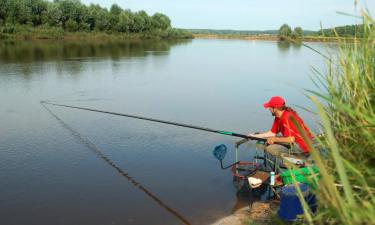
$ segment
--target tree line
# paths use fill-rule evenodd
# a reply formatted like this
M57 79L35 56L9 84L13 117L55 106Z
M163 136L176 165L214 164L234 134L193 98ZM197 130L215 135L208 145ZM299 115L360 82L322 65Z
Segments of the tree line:
M335 36L344 37L363 37L364 33L364 28L363 24L361 25L350 25L340 26L328 29L322 29L316 33L318 34L318 35L330 37L337 37Z
M156 13L150 16L144 11L133 12L129 9L124 9L116 4L112 5L109 10L97 4L91 4L87 6L83 4L78 0L55 0L52 2L45 0L0 0L0 26L25 25L34 27L43 26L60 27L66 31L72 32L81 31L119 32L134 33L139 33L153 31L163 31L171 29L171 21L168 16L161 13Z
M305 35L307 34L313 36L337 37L363 37L364 31L363 25L350 25L334 27L335 28L322 29L318 31L313 32L311 31L303 31L301 27L297 27L292 31L291 27L287 24L283 24L280 28L278 32L278 35L281 40L294 39L298 38L302 38L305 33Z

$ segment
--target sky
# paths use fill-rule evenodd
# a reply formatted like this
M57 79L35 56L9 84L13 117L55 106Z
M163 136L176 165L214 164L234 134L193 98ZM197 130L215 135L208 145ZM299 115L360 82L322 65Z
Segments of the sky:
M342 25L360 23L360 20L350 16L339 14L336 12L342 12L354 15L359 15L360 9L368 8L373 14L375 9L375 0L359 1L356 8L353 0L81 0L82 3L87 4L93 3L109 8L112 4L116 4L123 8L130 9L133 11L145 10L149 15L159 12L167 15L171 19L173 27L182 28L221 29L246 30L265 30L278 29L284 22L293 27L299 26L306 30L319 30L321 25L326 28Z

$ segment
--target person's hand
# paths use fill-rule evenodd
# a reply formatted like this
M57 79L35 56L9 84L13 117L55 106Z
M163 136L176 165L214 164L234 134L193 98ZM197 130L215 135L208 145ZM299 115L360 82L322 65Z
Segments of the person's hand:
M258 137L259 132L254 132L256 133L250 133L246 136L251 137Z
M274 144L276 141L276 137L268 137L267 140L267 144Z
M250 133L246 135L249 137L253 137L257 136L253 133Z

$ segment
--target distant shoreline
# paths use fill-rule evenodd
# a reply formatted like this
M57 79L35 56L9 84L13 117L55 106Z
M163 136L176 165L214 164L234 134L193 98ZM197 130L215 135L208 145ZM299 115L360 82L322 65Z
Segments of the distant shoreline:
M274 41L278 41L280 40L278 36L274 35L246 35L226 34L193 34L193 37L197 39L228 39L249 40L257 40ZM353 41L356 39L352 38L346 38L315 36L307 36L297 39L294 40L298 41L309 42L330 42L349 41Z
M193 37L197 39L232 39L251 40L269 40L276 41L280 39L276 36L270 35L241 35L223 34L193 34Z
M54 40L77 41L105 41L112 40L110 41L121 40L165 40L188 39L224 39L247 40L281 41L277 35L265 34L255 35L233 34L194 34L179 32L169 34L163 33L117 33L95 32L64 32L63 30L55 29L43 29L35 28L33 29L23 30L22 32L14 33L4 33L0 32L0 40ZM322 36L305 36L301 38L295 39L293 41L302 42L332 42L347 41L352 42L356 39L352 38L324 37Z

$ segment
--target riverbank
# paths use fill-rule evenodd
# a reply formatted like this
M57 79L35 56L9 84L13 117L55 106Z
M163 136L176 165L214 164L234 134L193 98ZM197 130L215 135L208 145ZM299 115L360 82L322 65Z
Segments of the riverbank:
M42 39L51 40L69 40L73 41L88 40L118 40L151 39L189 39L193 38L192 34L180 29L173 28L165 30L156 30L148 32L138 33L103 32L90 31L84 32L69 32L65 31L61 28L45 26L33 27L18 25L16 26L6 26L0 27L0 40L38 40Z
M166 30L158 30L141 33L131 33L109 32L86 31L80 32L68 32L58 27L42 26L32 27L21 25L14 26L6 26L0 27L0 40L61 40L78 41L87 40L92 41L111 40L115 41L118 40L134 40L157 39L220 39L254 40L275 41L280 41L279 37L276 35L270 35L266 34L260 35L222 34L192 34L185 30L173 28ZM306 36L295 40L298 42L333 42L348 41L352 42L356 39L352 38L329 37L317 36Z
M278 201L272 201L268 202L254 202L250 210L249 206L241 208L233 213L233 214L215 221L212 225L246 225L255 224L259 225L274 224L276 221L275 213L277 209L278 205Z
M239 35L221 34L193 34L193 37L199 39L231 39L250 40L268 40L275 41L279 39L277 36L267 35Z
M256 40L275 41L279 41L280 39L278 36L274 35L238 35L232 34L234 35L226 34L193 34L193 37L199 39L228 39L249 40ZM295 41L308 42L332 42L349 41L353 41L356 39L352 38L334 37L312 36L306 36L298 39L294 39Z

